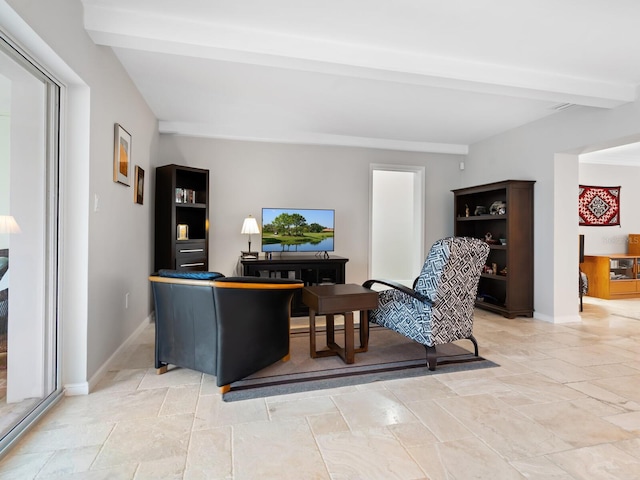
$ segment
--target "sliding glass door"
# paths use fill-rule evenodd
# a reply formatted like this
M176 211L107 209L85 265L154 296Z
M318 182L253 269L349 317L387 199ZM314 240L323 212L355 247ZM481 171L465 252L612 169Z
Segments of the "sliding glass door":
M23 52L0 33L0 449L5 449L61 392L58 374L58 324L59 136L60 86Z

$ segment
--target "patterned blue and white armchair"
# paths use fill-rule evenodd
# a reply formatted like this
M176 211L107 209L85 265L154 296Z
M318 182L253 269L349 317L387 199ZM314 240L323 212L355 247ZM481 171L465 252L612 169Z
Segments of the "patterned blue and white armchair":
M474 307L480 275L489 253L489 246L482 240L463 237L450 237L435 241L426 259L421 272L414 282L412 289L392 281L384 280L368 280L362 285L370 289L375 282L392 288L379 292L379 307L369 313L369 321L393 330L425 346L426 350L427 364L430 370L435 370L437 362L436 346L467 338L473 343L475 356L478 356L478 346L473 334L473 321Z

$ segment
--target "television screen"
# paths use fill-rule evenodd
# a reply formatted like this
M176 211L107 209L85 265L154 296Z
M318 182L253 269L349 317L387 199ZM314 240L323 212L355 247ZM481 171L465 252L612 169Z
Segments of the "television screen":
M334 251L334 239L335 211L327 209L302 209L262 208L262 252L325 252Z

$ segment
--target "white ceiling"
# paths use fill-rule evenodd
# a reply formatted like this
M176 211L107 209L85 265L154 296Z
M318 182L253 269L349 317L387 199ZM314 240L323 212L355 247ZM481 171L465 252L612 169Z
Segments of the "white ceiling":
M97 44L111 46L160 121L160 131L164 133L269 141L366 146L431 152L466 153L469 145L509 129L556 113L559 105L569 104L590 108L611 108L636 100L640 75L640 2L636 0L314 0L83 0L86 30Z

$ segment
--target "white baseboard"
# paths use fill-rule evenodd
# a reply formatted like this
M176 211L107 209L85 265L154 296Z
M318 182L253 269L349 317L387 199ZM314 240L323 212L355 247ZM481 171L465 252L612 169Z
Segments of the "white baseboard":
M550 316L542 314L535 312L534 314L534 318L543 321L550 323L558 324L562 324L581 323L582 319L580 315L576 314L577 315L557 316Z
M82 383L68 384L64 386L64 396L72 396L87 395L89 392L89 382L80 382Z
M120 346L100 368L96 372L89 381L75 384L64 385L65 395L69 396L78 395L86 395L90 393L109 370L116 360L122 355L125 350L144 330L154 319L154 313L152 312L148 317L143 320L139 326Z

